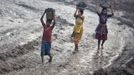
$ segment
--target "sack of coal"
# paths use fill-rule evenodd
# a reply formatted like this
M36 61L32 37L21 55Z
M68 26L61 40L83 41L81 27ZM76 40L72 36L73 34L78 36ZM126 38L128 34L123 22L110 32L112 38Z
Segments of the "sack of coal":
M110 6L109 1L107 0L100 0L100 6L103 8L109 8Z
M46 19L48 19L53 20L55 16L55 10L52 8L48 8L44 11L46 11Z
M88 6L84 3L86 2L81 2L76 5L79 10L86 10L84 9Z

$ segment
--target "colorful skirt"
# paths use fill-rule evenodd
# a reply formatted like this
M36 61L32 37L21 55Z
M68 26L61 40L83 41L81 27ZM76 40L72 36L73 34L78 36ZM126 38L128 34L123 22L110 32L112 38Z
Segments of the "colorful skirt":
M73 39L75 44L79 44L79 42L81 38L82 34L78 33L74 33Z
M96 33L95 38L99 40L107 40L107 36L108 32L107 25L101 24L99 24L96 29Z

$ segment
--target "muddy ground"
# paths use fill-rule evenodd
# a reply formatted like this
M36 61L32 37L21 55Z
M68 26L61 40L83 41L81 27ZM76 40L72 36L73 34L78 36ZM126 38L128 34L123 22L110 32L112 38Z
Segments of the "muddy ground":
M79 52L75 54L72 54L73 50L74 52L74 47L73 43L70 39L74 24L74 21L73 14L75 10L75 5L71 3L57 2L48 1L44 0L28 0L30 1L24 0L7 0L3 1L1 0L0 3L0 16L1 14L0 21L0 74L3 75L92 75L94 71L98 70L100 68L104 68L103 73L110 73L107 75L117 75L120 71L120 67L124 70L132 75L133 75L132 70L133 72L133 67L131 67L133 64L133 53L134 55L133 46L134 37L133 32L134 32L133 28L128 25L117 18L111 18L108 23L108 27L109 31L108 39L105 45L105 47L98 55L97 50L97 40L94 38L95 30L98 24L98 17L95 13L90 10L86 10L84 14L85 16L84 29L84 33L81 41L79 46L80 46ZM44 64L42 65L40 57L40 50L42 33L43 31L42 26L40 22L40 18L45 8L49 8L47 7L51 7L55 9L56 9L56 26L53 32L53 36L52 49L51 51L54 58L52 63L48 63L48 58L46 55ZM118 14L114 14L116 15L120 15L122 16L126 14L122 11L118 11ZM129 17L128 19L124 19L125 21L129 21ZM117 71L113 72L114 70L118 70L119 69L118 73ZM98 72L94 72L98 74L99 70ZM127 70L125 69L123 68L127 68ZM128 75L126 74L124 73L124 75ZM114 67L115 69L112 68ZM122 73L125 71L121 72ZM116 73L114 74L111 73Z

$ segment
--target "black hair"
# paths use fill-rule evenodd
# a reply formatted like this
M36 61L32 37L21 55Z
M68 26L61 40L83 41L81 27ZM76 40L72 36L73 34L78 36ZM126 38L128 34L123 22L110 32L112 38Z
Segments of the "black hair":
M82 15L83 15L84 11L83 10L79 10Z
M51 19L47 19L47 22L50 23L53 21Z
M107 8L104 8L103 6L102 11L107 10Z
M105 13L103 12L108 10L107 9L107 8L102 8L101 14Z

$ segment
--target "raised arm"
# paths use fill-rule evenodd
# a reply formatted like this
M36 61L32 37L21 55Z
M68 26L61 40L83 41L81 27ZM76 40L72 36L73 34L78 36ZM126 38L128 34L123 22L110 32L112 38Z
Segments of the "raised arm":
M83 24L84 22L84 17L85 16L81 17L82 21Z
M100 12L99 5L100 7L100 5L98 1L96 1L96 12L99 16Z
M78 9L77 8L74 14L74 17L78 17L77 16Z
M41 18L40 19L41 22L44 27L45 23L43 19L46 12L45 10Z
M114 14L114 12L111 6L110 5L111 12L112 13L108 15L108 17L112 17Z
M54 19L54 23L53 21L52 30L55 26L55 17Z

